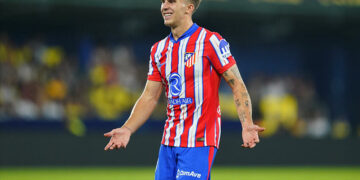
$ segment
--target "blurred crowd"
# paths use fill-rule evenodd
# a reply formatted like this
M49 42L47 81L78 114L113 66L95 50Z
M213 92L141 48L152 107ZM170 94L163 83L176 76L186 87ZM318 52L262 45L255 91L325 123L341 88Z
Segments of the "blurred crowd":
M62 45L50 45L46 43L46 39L32 38L17 44L8 35L4 34L0 36L0 121L59 121L64 122L72 133L79 136L84 135L86 128L83 121L94 119L99 120L116 120L123 116L127 116L131 110L132 106L140 94L146 80L147 66L147 59L140 64L135 62L136 56L130 45L102 45L98 44L90 46L85 43L84 47L80 47L77 53L68 53ZM281 134L288 134L298 137L324 138L329 136L339 139L346 138L349 134L349 125L344 121L334 121L330 120L327 106L319 98L311 79L290 75L278 76L254 75L246 81L252 100L254 120L267 128L263 136L271 136ZM232 96L229 91L220 91L222 112L224 120L238 120ZM164 120L166 100L161 100L151 119Z
M271 136L279 134L284 135L290 135L298 137L324 138L330 135L339 139L347 137L349 129L343 128L341 132L335 132L332 127L331 121L328 114L328 109L326 106L318 97L313 83L309 79L293 76L275 76L255 75L250 79L248 81L247 86L252 99L254 121L267 128L262 134L264 136ZM222 106L225 111L224 116L228 116L235 120L237 116L235 108L231 102L233 100L231 94L222 94Z
M64 121L73 132L80 135L84 133L84 128L82 120L96 119L107 120L115 120L130 110L131 106L139 92L142 80L138 80L139 74L134 63L134 55L130 47L120 45L112 46L100 45L90 49L85 63L81 63L78 55L68 54L61 45L48 45L42 38L32 38L20 43L16 43L9 38L5 33L0 38L0 121Z

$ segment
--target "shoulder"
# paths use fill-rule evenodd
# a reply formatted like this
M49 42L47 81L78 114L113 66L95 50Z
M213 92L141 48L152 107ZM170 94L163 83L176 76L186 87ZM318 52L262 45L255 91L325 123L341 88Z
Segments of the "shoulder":
M166 36L166 37L159 41L158 41L151 46L151 51L150 49L151 53L155 53L155 52L158 48L158 46L164 46L167 41L169 38L169 36Z
M223 56L227 58L227 57L231 56L230 50L230 46L229 44L219 33L211 31L206 29L207 33L207 35L205 41L205 49L209 56L214 53L218 55L219 57L219 55Z
M225 45L228 44L224 38L217 32L212 31L205 28L201 28L206 32L205 43L205 48L208 49L213 49L213 48L217 49L221 47L221 45Z
M218 32L212 31L208 29L202 27L202 28L206 33L206 40L211 40L209 39L215 38L219 40L223 39L223 38Z
M212 31L205 28L202 29L206 32L206 34L205 43L210 44L212 44L214 46L216 44L221 44L219 43L223 40L226 40L217 32Z

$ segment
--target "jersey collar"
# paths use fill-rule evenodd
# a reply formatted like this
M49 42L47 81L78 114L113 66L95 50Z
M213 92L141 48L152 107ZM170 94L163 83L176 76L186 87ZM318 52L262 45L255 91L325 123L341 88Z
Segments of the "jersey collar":
M193 24L184 34L179 37L177 41L173 38L173 35L170 31L170 36L169 34L170 40L174 43L176 43L187 37L192 35L199 27L196 23L193 23Z

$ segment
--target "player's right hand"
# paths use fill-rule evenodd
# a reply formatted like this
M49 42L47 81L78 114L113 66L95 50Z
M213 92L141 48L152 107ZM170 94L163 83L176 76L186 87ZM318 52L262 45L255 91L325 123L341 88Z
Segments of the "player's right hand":
M111 150L115 149L126 148L127 145L130 139L131 133L130 129L129 129L125 127L120 127L122 128L113 129L113 130L109 132L104 134L105 137L111 137L110 141L109 142L105 147L104 150Z

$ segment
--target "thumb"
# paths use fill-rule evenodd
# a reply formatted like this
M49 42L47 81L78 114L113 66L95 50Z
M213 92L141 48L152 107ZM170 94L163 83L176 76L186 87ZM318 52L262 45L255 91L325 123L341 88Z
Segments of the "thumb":
M257 125L256 129L258 132L262 132L266 129L265 128L258 126Z
M112 137L113 133L113 131L111 131L106 133L103 135L106 137Z

